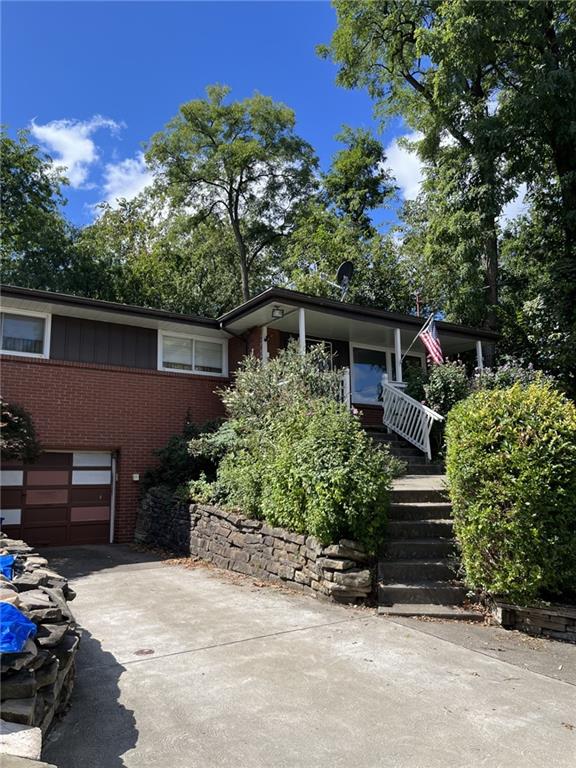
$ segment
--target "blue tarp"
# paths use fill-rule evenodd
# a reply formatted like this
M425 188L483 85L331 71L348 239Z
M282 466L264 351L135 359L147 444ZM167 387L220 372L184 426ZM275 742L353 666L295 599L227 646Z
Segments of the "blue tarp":
M0 602L0 653L18 653L22 651L28 639L36 634L36 625L27 618L23 613L10 603Z
M14 555L4 554L6 555L0 555L0 572L7 578L11 580L13 577L13 566L16 559Z

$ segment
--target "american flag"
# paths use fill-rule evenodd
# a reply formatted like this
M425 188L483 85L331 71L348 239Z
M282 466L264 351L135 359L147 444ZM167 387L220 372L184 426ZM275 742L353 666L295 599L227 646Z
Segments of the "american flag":
M421 333L420 337L425 347L432 362L436 364L443 364L443 355L438 333L434 319L432 318L428 325L424 329Z

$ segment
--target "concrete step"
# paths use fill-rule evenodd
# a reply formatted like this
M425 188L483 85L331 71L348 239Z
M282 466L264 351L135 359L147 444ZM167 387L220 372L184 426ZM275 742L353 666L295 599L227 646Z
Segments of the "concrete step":
M424 617L450 620L473 621L482 621L483 617L482 613L475 611L468 610L457 605L414 604L407 604L395 603L393 606L378 606L378 614L391 617Z
M422 502L420 503L391 503L389 513L389 520L413 520L436 519L450 519L452 508L450 502Z
M385 560L405 560L409 559L420 560L431 560L453 556L455 549L455 542L451 539L440 539L428 538L418 539L410 538L408 539L388 539L385 543L382 550L382 558Z
M392 503L406 503L447 502L447 495L446 491L438 489L421 487L421 488L400 487L394 486L391 492L391 499ZM436 478L436 476L431 476L431 478Z
M416 560L409 559L393 561L380 560L378 564L378 578L381 583L417 583L423 581L449 581L456 578L455 571L449 560Z
M413 456L407 458L407 462L408 461L419 466L425 466L429 465L429 461L426 456L422 453L416 450ZM396 449L394 449L393 453L396 453Z
M440 464L426 464L414 463L411 458L407 460L407 473L412 474L416 473L430 475L443 475L446 469Z
M454 605L462 603L466 595L466 589L461 585L454 584L444 581L423 581L417 584L412 583L378 584L378 605L392 605L396 603L411 604Z
M389 520L387 525L388 535L393 539L425 539L429 538L440 539L453 539L453 521L450 519L435 519L433 520L409 520L407 521Z

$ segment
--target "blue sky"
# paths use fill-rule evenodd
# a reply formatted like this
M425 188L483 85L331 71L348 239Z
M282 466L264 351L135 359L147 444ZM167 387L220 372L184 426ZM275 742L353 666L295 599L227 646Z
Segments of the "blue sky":
M372 104L366 92L344 90L335 84L336 66L316 56L315 45L328 42L335 27L335 13L328 2L127 2L115 1L35 2L4 0L2 7L2 120L13 134L19 128L31 128L34 139L65 166L72 184L65 190L68 201L66 216L81 226L94 219L93 207L98 201L136 194L149 179L141 155L144 143L174 115L182 102L203 96L205 85L217 82L229 84L234 98L244 98L257 90L295 109L298 132L314 146L325 168L338 145L333 138L343 123L379 130L372 116ZM416 195L420 173L418 161L396 146L394 137L409 132L396 120L380 134L400 187L399 198ZM378 216L382 225L395 219L393 210Z

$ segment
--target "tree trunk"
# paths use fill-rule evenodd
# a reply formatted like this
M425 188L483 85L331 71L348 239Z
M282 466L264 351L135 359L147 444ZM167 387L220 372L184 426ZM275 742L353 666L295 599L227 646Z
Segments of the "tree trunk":
M229 214L229 218L234 234L238 250L239 261L241 277L241 284L243 301L245 302L250 299L249 272L248 257L247 250L242 235L239 222L232 213L232 206L230 203Z
M499 295L499 251L498 228L498 215L500 211L496 201L496 176L494 163L491 159L482 163L481 172L482 183L490 189L491 193L485 201L485 209L482 213L482 224L484 239L484 263L486 306L486 312L484 326L492 331L498 331L499 325L498 311ZM485 347L485 357L487 366L492 367L495 362L495 343L487 343Z

